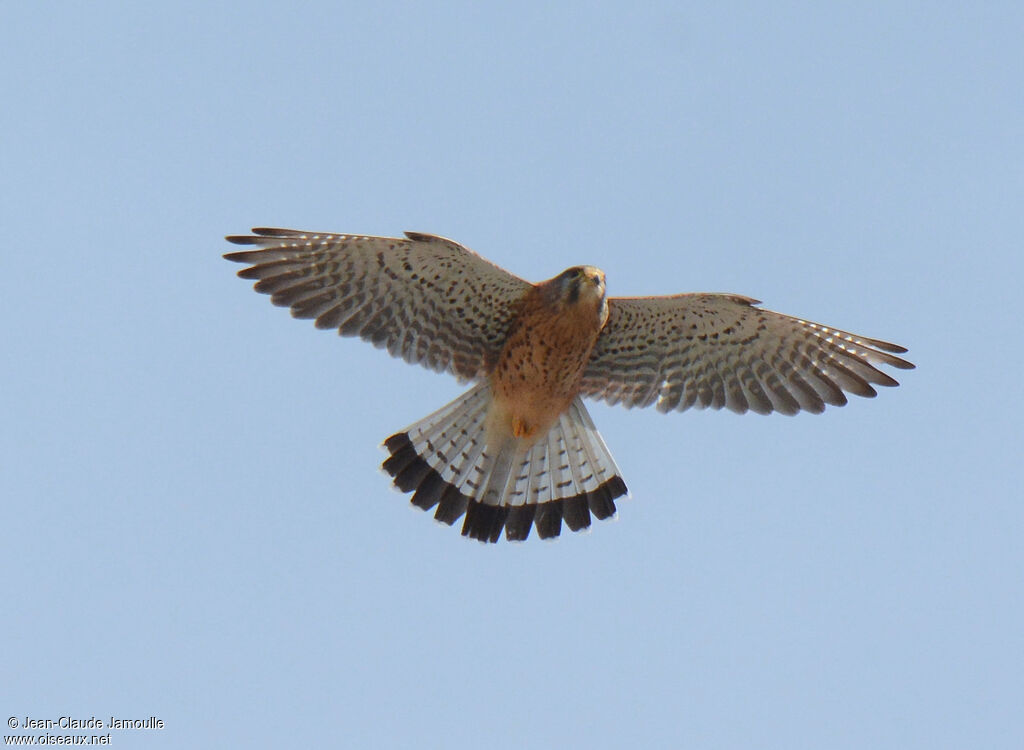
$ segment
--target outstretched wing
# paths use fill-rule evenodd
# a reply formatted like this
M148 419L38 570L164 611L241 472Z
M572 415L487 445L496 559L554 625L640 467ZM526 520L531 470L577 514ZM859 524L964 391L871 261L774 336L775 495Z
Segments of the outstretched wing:
M611 298L609 318L598 339L582 381L581 394L630 407L655 405L661 411L728 407L731 411L793 414L801 410L818 413L828 404L844 405L847 401L844 391L864 397L876 396L873 385L896 386L898 382L877 368L877 364L912 370L913 364L892 354L906 352L905 348L755 307L759 301L736 295L699 293L647 298Z
M411 363L419 363L434 370L451 372L463 380L483 376L487 363L497 356L519 302L531 285L451 240L427 234L407 233L405 238L395 238L313 233L283 229L255 228L252 235L228 236L227 241L257 248L225 254L225 259L251 265L237 274L243 278L256 280L255 291L270 294L273 304L290 307L293 317L314 319L317 328L337 329L341 335L358 336Z

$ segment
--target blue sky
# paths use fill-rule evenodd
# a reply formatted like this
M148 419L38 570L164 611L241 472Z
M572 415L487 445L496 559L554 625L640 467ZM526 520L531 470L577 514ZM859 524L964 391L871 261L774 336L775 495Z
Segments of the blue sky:
M11 717L161 717L165 730L113 731L114 747L366 747L1019 748L1024 742L1024 516L1021 371L1024 13L1016 3L567 3L163 4L8 3L0 117L4 244L0 290L5 307L0 476L4 526L0 555L9 595L0 627L0 705ZM764 299L766 307L907 345L918 370L897 374L903 385L820 416L766 417L715 412L666 414L590 406L632 492L615 521L552 543L480 546L410 507L379 470L381 439L459 395L457 383L292 319L235 277L222 236L262 225L375 234L417 230L451 236L525 278L543 279L579 262L604 268L611 295L725 290Z

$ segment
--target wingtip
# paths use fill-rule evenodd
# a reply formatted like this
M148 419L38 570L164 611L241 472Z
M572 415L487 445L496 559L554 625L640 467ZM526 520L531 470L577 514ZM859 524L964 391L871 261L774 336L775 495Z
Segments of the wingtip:
M254 227L250 230L253 234L263 237L288 237L307 233L299 230L275 227Z
M897 354L903 354L908 352L907 347L889 342L876 339L871 339L871 344L877 348L890 353Z
M871 340L870 344L882 352L886 353L882 361L888 365L903 370L917 369L912 362L897 356L890 356L888 355L904 354L908 352L907 348L902 346L883 341Z
M224 237L228 242L245 245L258 244L266 241L267 238L292 238L304 236L311 233L304 231L284 228L264 227L252 227L250 235L228 235Z
M410 240L414 241L427 242L436 239L437 236L427 233L412 231L404 231L404 236Z

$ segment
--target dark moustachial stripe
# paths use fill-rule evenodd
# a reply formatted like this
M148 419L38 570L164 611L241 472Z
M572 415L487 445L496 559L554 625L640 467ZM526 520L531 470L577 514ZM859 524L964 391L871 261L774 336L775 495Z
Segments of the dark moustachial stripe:
M485 542L497 542L504 529L507 540L520 541L527 539L532 526L536 525L538 537L551 538L560 536L562 520L574 532L591 526L591 515L601 520L611 517L616 511L614 499L628 492L622 477L614 476L592 491L551 501L513 506L496 506L478 502L469 498L448 482L417 453L407 433L396 433L383 443L391 455L384 461L382 467L393 479L394 485L404 492L414 492L410 502L424 510L429 510L436 505L435 519L452 526L465 513L461 534Z

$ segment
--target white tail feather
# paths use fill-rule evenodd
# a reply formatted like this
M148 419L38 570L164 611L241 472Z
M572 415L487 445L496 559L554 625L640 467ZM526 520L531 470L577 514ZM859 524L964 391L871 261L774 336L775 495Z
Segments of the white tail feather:
M491 401L488 383L479 383L463 395L384 442L392 455L384 465L400 489L416 492L412 501L424 509L439 505L436 517L450 524L464 512L468 513L462 533L494 542L504 526L509 538L523 539L535 519L541 536L558 535L563 516L573 530L590 525L590 510L601 519L614 514L614 498L626 492L615 462L580 399L576 398L544 437L531 443L511 436L501 437L498 445L487 445L487 411Z

